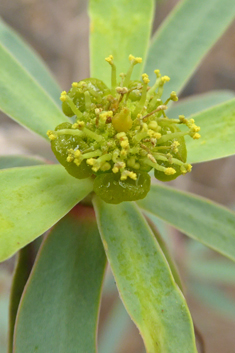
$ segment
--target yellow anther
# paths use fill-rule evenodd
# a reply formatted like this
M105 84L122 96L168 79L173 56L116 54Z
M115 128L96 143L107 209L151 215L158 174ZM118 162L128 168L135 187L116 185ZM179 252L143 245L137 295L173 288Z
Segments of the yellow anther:
M106 122L107 118L112 117L113 117L113 112L111 111L106 111L108 112L104 112L99 115L99 116L101 120L101 121Z
M78 82L73 82L72 85L73 88L77 88L78 86Z
M134 180L137 180L137 174L131 171L131 172L128 173L128 177Z
M148 135L151 137L155 138L156 139L160 139L162 135L158 132L152 131L154 130L149 129L148 131Z
M159 69L155 69L157 70L154 70L155 75L156 73L157 78L160 78L161 76L160 70Z
M128 92L128 88L126 87L116 87L116 92L119 94L126 94Z
M112 169L113 173L118 173L119 169L118 167L114 166Z
M85 126L85 122L83 121L78 121L77 124L79 129L81 129Z
M94 165L96 160L94 158L90 158L86 160L86 163L89 165L93 166Z
M178 96L177 96L175 91L172 91L170 95L170 98L171 100L176 102L177 100L178 102Z
M134 56L130 54L129 57L129 61L132 61L134 63L132 64L142 63L142 58L140 57L134 57Z
M78 128L78 123L74 123L72 126L73 130L74 129Z
M57 137L54 133L54 131L48 130L47 133L47 135L51 141L55 140Z
M177 153L178 151L178 146L181 144L177 141L174 141L171 146L171 148L174 153Z
M168 169L167 167L164 171L165 174L168 175L172 175L176 173L175 169L170 167Z
M121 147L125 149L129 147L129 143L128 140L125 140L120 142Z
M109 56L105 58L105 62L106 60L111 66L113 63L113 55L109 55Z
M121 157L126 157L127 155L127 151L123 149L123 151L122 149L120 153Z
M63 103L64 102L67 100L67 93L68 92L64 91L61 93L60 99Z
M72 162L74 158L73 159L72 155L69 155L66 160L68 161L66 162Z
M195 132L199 132L200 131L200 127L195 124L192 124L191 129L191 131Z
M168 76L165 76L161 77L161 80L162 84L163 84L170 81L170 77Z
M58 137L56 135L52 134L50 136L49 134L49 139L52 141L56 139Z
M77 159L74 159L74 163L78 166L81 164L81 160Z
M125 170L124 170L121 175L121 178L119 178L123 181L127 179L127 177L128 177L134 180L137 180L137 174L131 171Z
M186 124L188 123L188 121L185 117L184 115L179 115L179 119L181 123Z
M148 84L150 82L149 77L145 72L143 75L142 73L142 79L145 84Z
M192 165L191 164L187 164L186 166L187 172L191 172L192 168Z
M81 154L80 150L76 150L74 153L75 158L76 157L80 157L81 155Z
M196 133L192 136L193 138L194 139L198 139L202 136L198 133Z

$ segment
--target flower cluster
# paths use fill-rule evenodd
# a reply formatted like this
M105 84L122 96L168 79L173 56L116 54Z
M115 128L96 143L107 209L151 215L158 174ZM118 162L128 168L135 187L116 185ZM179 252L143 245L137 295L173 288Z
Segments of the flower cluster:
M186 162L187 153L184 136L188 135L195 139L200 138L199 132L200 128L196 126L193 119L187 119L181 114L178 119L169 119L166 115L167 103L178 100L175 91L171 93L169 98L163 103L162 98L164 84L171 79L167 76L161 76L160 71L155 69L156 81L152 87L149 86L149 79L147 74L142 74L142 81L131 80L131 76L134 66L142 61L143 59L129 55L130 67L126 74L120 73L120 82L117 82L116 69L112 54L106 60L112 67L111 80L111 88L109 88L100 80L92 78L73 83L69 92L63 91L61 95L62 107L64 114L71 118L75 116L76 120L58 125L55 130L47 132L54 153L58 160L72 176L80 179L94 176L94 190L101 198L110 203L116 203L144 198L149 190L150 186L150 177L148 173L153 168L155 177L162 181L169 181L181 175L191 171L191 165ZM180 130L179 125L185 125L187 129Z

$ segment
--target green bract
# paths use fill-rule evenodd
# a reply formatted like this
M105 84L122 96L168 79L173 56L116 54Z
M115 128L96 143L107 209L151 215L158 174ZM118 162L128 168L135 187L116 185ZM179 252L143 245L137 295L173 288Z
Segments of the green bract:
M68 92L62 91L61 98L63 112L69 117L75 116L76 121L72 123L63 123L57 126L54 131L49 130L47 134L51 141L51 147L58 161L65 167L69 174L79 179L87 178L93 175L95 177L94 190L104 201L115 204L125 201L134 201L144 198L150 189L150 176L146 173L153 169L155 177L162 181L170 181L181 175L191 171L191 165L186 163L187 153L184 136L188 135L197 140L200 136L197 132L201 129L196 126L193 119L188 120L181 114L178 119L169 119L166 114L167 105L169 101L178 101L176 93L172 92L166 101L162 101L163 85L171 79L167 76L161 76L160 71L155 69L156 81L152 87L148 86L150 81L147 74L142 74L142 81L132 81L131 76L134 66L142 61L140 57L129 56L130 67L126 74L120 73L121 80L117 83L116 70L112 54L105 59L112 66L111 88L109 88L100 80L92 78L73 83L71 88ZM180 131L179 124L184 124L188 127L188 131Z

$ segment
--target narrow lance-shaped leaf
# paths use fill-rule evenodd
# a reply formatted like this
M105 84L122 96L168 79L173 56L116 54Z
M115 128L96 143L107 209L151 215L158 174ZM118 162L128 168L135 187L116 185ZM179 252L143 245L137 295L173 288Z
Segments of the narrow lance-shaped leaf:
M47 230L69 211L73 206L85 197L92 191L93 183L90 179L79 180L72 177L59 165L47 165L43 166L39 166L7 169L0 172L0 262L13 255L16 251L35 239Z
M138 205L145 210L154 214L189 236L199 241L220 253L235 261L235 213L207 199L173 189L168 187L157 185L152 185L151 189L145 199L138 201Z
M20 155L6 155L4 156L0 156L0 169L5 169L19 167L29 166L45 164L46 162L45 160L28 156Z
M190 138L186 137L188 156L188 163L195 163L208 161L229 156L235 154L235 141L234 137L235 131L235 99L231 100L189 117L195 119L196 124L201 128L200 132L201 138L197 141Z
M152 232L144 218L134 204L126 202L116 205L107 204L99 199L95 197L94 202L100 233L109 262L114 275L121 298L129 314L139 329L144 341L146 349L148 353L173 353L177 352L186 353L193 353L197 352L195 344L192 321L184 298L174 280L168 264Z
M30 353L34 352L41 353L68 353L96 353L96 336L98 315L100 303L100 296L106 259L94 216L93 208L79 205L74 209L56 225L46 238L40 250L22 298L19 308L16 322L14 340L14 353Z
M200 259L199 262L197 258L196 258L187 263L187 268L190 275L197 278L198 280L212 283L216 283L219 285L235 285L235 263L228 261L205 259Z
M33 49L22 40L19 35L2 20L0 18L0 42L12 55L28 72L45 90L58 104L59 102L60 88L53 78L46 66L41 59Z
M5 47L0 44L0 110L24 126L45 138L47 130L52 129L57 125L63 122L68 121L60 109L52 99L16 59L7 51Z
M210 308L215 312L216 311L224 315L228 318L232 319L234 322L235 312L235 301L228 295L219 287L214 286L202 283L197 281L197 282L190 283L189 287L190 293L199 300L200 304L206 306L207 309Z
M172 91L181 91L201 61L217 40L224 32L235 16L235 11L234 0L199 0L195 1L191 0L185 0L180 2L165 20L154 36L151 44L145 70L154 77L153 71L157 68L161 70L162 74L170 76L171 80L166 86L165 94L167 94Z
M32 244L30 244L25 247L19 251L15 270L12 283L10 299L9 316L9 321L8 344L8 353L13 353L13 338L15 322L19 304L25 286L32 268L35 256L34 251Z
M119 298L118 298L103 327L101 332L101 336L99 344L99 352L106 353L117 353L121 342L125 339L128 329L131 325L131 320Z
M182 99L167 110L167 116L170 118L178 118L179 115L183 115L187 117L186 118L193 114L197 114L204 110L214 107L214 106L225 102L234 98L235 94L234 92L225 90L219 91L213 91L206 93L196 95Z
M89 12L91 21L90 26L90 55L91 77L95 77L100 79L110 86L110 79L111 75L104 58L111 54L113 55L118 74L123 72L126 73L129 67L128 57L130 53L138 57L142 57L144 62L146 57L154 11L154 0L109 0L90 0ZM132 78L139 79L143 68L143 64L135 66Z
M176 265L174 260L171 255L164 240L156 228L154 223L148 218L147 217L147 221L153 233L156 238L158 243L161 248L161 249L164 254L169 265L173 276L175 281L183 293L183 288L180 276Z

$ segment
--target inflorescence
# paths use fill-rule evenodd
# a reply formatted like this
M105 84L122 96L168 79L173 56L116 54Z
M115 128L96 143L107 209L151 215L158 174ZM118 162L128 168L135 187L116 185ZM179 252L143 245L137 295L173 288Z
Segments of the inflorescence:
M142 74L142 81L131 80L131 75L135 65L142 62L141 58L129 55L130 67L126 74L120 73L120 82L117 82L116 69L112 54L106 60L112 67L111 80L111 88L107 87L102 81L92 78L73 83L69 92L63 91L60 96L63 112L70 117L76 116L76 122L60 124L54 131L48 130L47 135L51 141L52 149L60 163L65 167L70 174L78 178L84 178L95 175L94 189L105 201L113 203L142 198L147 194L150 186L150 178L148 172L153 169L156 178L163 181L169 181L180 175L191 171L191 165L186 162L187 154L184 137L188 135L195 139L200 138L199 128L192 119L186 119L182 114L176 119L169 119L166 114L167 104L171 101L177 102L178 98L175 92L171 92L170 96L166 101L162 101L163 87L171 79L167 76L162 76L159 70L155 70L156 81L152 87L148 86L150 81L147 74ZM180 130L179 125L185 125L187 129Z

